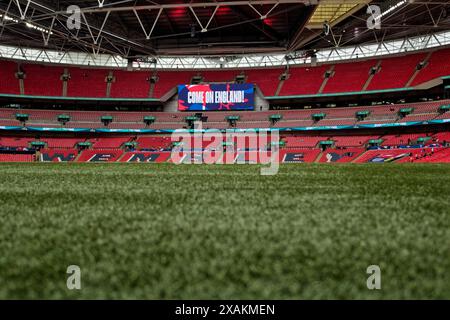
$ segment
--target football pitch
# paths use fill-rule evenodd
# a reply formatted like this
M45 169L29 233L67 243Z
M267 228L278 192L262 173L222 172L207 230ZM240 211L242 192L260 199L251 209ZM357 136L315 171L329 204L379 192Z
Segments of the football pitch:
M261 176L257 165L93 164L0 164L0 299L100 299L104 298L147 299L356 299L450 298L450 165L407 164L335 165L303 164L282 165L277 176ZM381 290L369 290L366 284L369 265L379 265L381 272ZM69 265L78 265L81 271L81 290L69 290L66 285Z

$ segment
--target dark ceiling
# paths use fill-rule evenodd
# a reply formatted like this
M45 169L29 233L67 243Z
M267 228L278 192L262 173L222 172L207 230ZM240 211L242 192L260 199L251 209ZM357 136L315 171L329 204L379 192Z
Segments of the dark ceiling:
M99 8L99 0L56 1L44 0L18 0L21 5L20 10L15 0L0 0L0 13L17 20L4 20L0 30L0 43L6 45L92 52L110 53L127 57L161 55L216 55L269 52L288 52L294 50L321 48L374 42L407 36L412 36L450 29L450 5L448 1L417 1L403 5L389 14L383 16L381 30L371 30L367 28L366 21L369 16L366 12L368 2L379 5L383 12L400 1L365 1L360 9L349 12L347 16L333 22L330 34L325 37L322 28L310 28L308 24L318 9L318 5L311 5L305 1L291 1L287 0L275 5L275 1L257 1L231 0L209 1L202 0L194 1L172 0L165 1L133 0L104 0L103 8ZM74 3L84 11L80 30L68 30L66 8ZM27 21L52 32L47 41L47 34L25 25ZM337 3L353 0L327 0ZM21 20L21 10L26 19ZM258 3L251 6L247 2Z

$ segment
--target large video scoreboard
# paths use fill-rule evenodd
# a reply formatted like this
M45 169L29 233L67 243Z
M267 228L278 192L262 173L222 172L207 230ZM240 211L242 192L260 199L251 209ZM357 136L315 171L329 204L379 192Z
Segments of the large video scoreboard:
M211 111L244 110L254 110L254 84L201 84L197 85L178 85L178 111Z

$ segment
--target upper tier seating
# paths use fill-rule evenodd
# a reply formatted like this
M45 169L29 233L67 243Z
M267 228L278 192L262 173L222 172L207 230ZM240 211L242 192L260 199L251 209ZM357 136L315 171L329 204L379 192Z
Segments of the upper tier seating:
M245 73L247 76L247 83L256 83L262 92L264 96L274 96L275 94L280 80L278 79L283 72L283 70L279 68L275 69L260 69L246 70Z
M417 76L412 83L412 86L414 86L433 79L444 76L450 76L450 49L444 49L432 53L430 58L426 66L419 72Z
M25 73L26 77L24 81L24 90L26 95L45 96L63 96L63 83L60 76L64 73L64 68L61 67L29 64L25 64L27 65L22 65L22 69Z
M154 90L152 97L156 98L160 98L173 89L178 85L185 84L190 84L192 77L198 73L194 71L161 71L157 73L158 81L155 85Z
M161 98L181 84L190 84L194 76L202 76L205 82L232 82L238 74L246 75L248 83L255 83L265 96L275 96L280 82L280 76L284 71L283 67L255 69L231 69L211 70L129 71L113 69L102 69L72 66L67 68L70 75L68 82L67 97L84 97L107 98L107 86L106 77L111 73L114 79L111 85L110 98ZM366 90L392 89L405 87L413 75L419 62L424 61L429 53L415 53L396 57L389 57L381 59L373 58L368 60L326 64L318 66L291 66L288 72L290 76L284 82L278 95L282 96L295 95L311 95L318 94L321 87L325 80L325 72L334 69L324 88L323 93L333 93L361 91L364 85L369 78L369 70L380 62L379 72L374 75ZM63 82L61 78L65 67L51 65L21 64L21 68L26 74L24 81L24 93L28 95L51 96L63 96ZM440 77L450 75L450 49L441 49L432 53L427 64L419 71L410 86L413 87ZM14 75L19 69L18 63L9 61L0 61L0 94L20 94L19 79ZM150 81L152 76L156 76L157 82L151 86Z
M108 71L104 69L87 69L77 68L69 68L70 78L68 85L67 96L76 97L91 97L106 98L106 89L107 87L106 78L108 74Z
M203 78L204 82L212 83L216 82L221 83L227 83L234 82L237 75L241 73L239 70L231 70L223 69L225 70L215 71L201 71L200 73Z
M20 90L19 81L15 75L18 71L18 67L16 63L7 61L0 61L0 94L20 94Z
M149 79L151 76L151 72L140 72L142 71L133 72L117 70L113 72L114 77L114 81L111 86L110 98L148 98L150 90L150 83Z
M324 80L324 76L325 72L330 68L326 64L325 66L313 67L292 67L289 72L290 76L284 83L279 96L295 95L312 94L317 94Z
M346 63L336 64L334 68L334 73L332 77L330 77L322 93L331 93L346 92L361 91L364 85L369 77L370 68L376 64L376 60L370 60L366 61L352 63Z
M419 62L425 59L426 55L425 53L420 53L385 59L382 59L379 72L374 75L367 89L368 90L377 90L397 88L401 88L405 87L408 81L414 73Z

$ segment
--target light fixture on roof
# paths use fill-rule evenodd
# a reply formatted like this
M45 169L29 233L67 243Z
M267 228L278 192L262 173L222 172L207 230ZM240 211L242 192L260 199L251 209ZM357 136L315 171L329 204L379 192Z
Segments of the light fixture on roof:
M402 0L400 1L394 5L389 7L390 8L380 14L376 19L380 19L385 16L392 12L398 8L408 3L408 0ZM415 2L410 0L409 1L409 3Z

